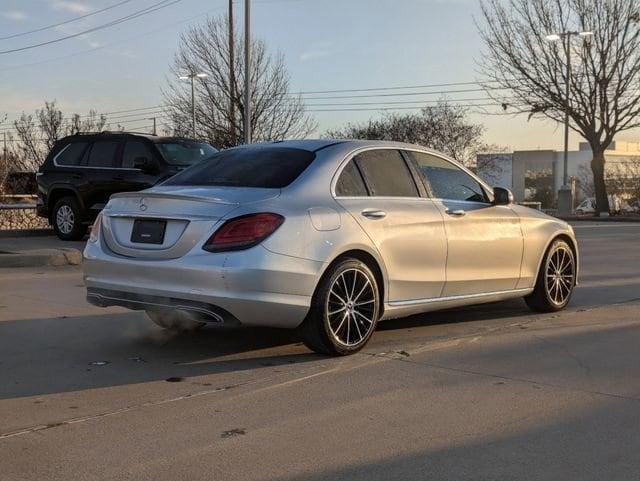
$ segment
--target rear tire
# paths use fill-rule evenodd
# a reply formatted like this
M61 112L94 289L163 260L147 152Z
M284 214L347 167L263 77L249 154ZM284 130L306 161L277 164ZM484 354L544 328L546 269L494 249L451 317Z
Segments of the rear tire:
M191 332L202 328L206 323L194 320L188 318L188 313L167 310L169 311L145 311L150 320L159 326L170 331L181 332Z
M380 296L375 276L367 265L358 259L346 258L328 270L321 280L313 297L309 314L300 328L300 333L305 346L318 353L339 356L353 354L363 348L369 340L375 330L380 312Z
M51 217L51 223L56 234L61 240L70 241L75 241L83 239L88 229L87 225L82 224L82 220L81 216L82 212L79 203L75 197L68 196L60 199L55 203Z
M564 309L570 301L576 283L576 263L573 251L566 241L557 238L551 245L547 251L540 268L533 293L524 299L529 308L538 312L554 312Z

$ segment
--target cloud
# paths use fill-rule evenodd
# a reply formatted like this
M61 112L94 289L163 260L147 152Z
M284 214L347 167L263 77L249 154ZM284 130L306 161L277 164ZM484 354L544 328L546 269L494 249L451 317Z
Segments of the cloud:
M16 10L12 10L10 11L6 11L1 13L0 15L5 18L11 20L18 21L22 21L26 19L27 19L27 15L25 12Z
M71 13L78 14L85 14L90 12L94 9L86 3L77 1L61 0L49 0L49 5L54 9L59 10L63 10Z

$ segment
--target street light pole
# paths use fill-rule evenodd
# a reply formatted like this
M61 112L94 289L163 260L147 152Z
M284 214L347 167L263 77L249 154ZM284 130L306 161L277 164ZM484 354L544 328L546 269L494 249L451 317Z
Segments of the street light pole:
M192 118L192 138L195 139L196 137L196 124L195 101L195 94L194 83L195 75L191 74L193 75L190 75L191 87L191 96Z
M195 78L206 78L208 74L204 73L195 73L193 72L188 75L180 76L179 79L184 80L190 79L191 85L191 100L192 122L192 136L195 140L196 136L196 119L195 96Z
M244 54L245 58L245 78L244 101L244 140L246 144L250 144L252 140L251 111L251 87L250 83L251 57L251 23L250 19L251 13L251 0L245 0L245 50Z
M566 31L560 33L547 35L546 40L553 42L562 40L565 51L566 59L565 90L564 148L563 165L563 182L558 197L558 210L560 215L571 215L573 212L573 192L569 183L568 167L569 145L570 115L570 89L572 78L571 53L571 40L573 36L578 36L585 38L592 36L594 32L585 31L581 32L573 31Z

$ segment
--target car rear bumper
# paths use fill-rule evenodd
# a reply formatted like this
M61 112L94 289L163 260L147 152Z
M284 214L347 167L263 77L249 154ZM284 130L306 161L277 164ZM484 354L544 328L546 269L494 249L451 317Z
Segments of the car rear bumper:
M260 245L246 251L212 254L197 248L181 258L164 260L132 259L113 254L102 242L93 243L89 242L84 252L84 278L89 302L101 306L118 305L133 309L154 310L177 309L201 314L202 320L210 322L292 328L297 327L306 317L314 290L323 270L324 263L271 253Z

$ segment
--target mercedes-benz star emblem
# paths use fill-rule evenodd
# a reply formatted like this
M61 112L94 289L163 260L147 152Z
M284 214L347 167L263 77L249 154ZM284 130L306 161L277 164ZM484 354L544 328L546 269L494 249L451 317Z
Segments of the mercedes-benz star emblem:
M147 210L147 206L143 197L140 201L140 203L139 207L141 211L145 211Z

